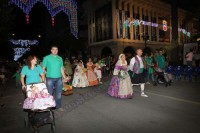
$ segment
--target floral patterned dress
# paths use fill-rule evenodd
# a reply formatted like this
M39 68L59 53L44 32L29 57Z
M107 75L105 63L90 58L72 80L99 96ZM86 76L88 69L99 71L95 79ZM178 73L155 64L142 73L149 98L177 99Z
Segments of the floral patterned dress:
M87 63L87 76L89 84L89 86L93 86L98 84L98 80L96 75L94 71L93 64L94 63Z
M55 101L52 95L49 94L45 84L43 83L39 83L37 84L27 85L26 94L27 98L25 100L23 105L23 109L40 110L46 109L48 108L55 107L56 105Z
M88 80L87 79L86 72L84 66L77 65L76 69L75 70L73 79L72 84L73 87L85 87L89 86Z
M108 95L112 96L113 97L124 99L128 98L132 98L133 96L133 92L132 85L130 77L128 73L127 63L123 64L118 61L115 66L112 79L111 80L110 85L108 91Z

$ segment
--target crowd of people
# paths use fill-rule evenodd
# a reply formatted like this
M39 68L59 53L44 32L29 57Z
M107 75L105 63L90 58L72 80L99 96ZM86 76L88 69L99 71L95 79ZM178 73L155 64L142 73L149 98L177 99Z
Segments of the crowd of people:
M84 60L80 59L73 58L73 60L66 58L63 60L58 54L58 46L51 46L51 53L43 58L42 62L34 55L30 55L26 60L26 64L20 64L16 72L12 77L16 79L16 87L22 86L22 90L25 90L26 85L34 83L43 82L46 84L49 94L52 95L55 93L56 109L63 111L61 103L62 90L63 86L63 82L71 82L71 85L76 88L82 88L92 86L96 86L103 83L102 78L106 76L112 76L108 89L107 94L112 97L123 99L133 99L133 91L134 85L140 86L141 92L141 97L149 97L145 92L145 84L152 84L156 86L158 82L158 77L162 76L164 80L165 86L170 86L172 82L172 75L166 72L165 70L168 63L167 57L163 55L163 49L159 49L156 53L151 52L143 54L143 49L137 49L135 55L128 61L125 54L120 54L117 60L112 56L105 58L93 58L89 57L86 63L82 61ZM190 59L192 55L189 53L185 56ZM187 64L191 66L191 63L188 58Z

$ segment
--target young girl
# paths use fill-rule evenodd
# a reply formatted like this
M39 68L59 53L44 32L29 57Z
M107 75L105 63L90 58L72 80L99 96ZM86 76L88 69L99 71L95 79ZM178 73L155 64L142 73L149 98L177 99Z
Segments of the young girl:
M76 66L73 79L72 84L73 87L88 87L89 85L87 78L85 69L82 61L81 60L77 63L79 64Z
M17 69L16 73L11 77L14 78L15 78L16 86L16 87L20 87L21 86L20 79L20 75L21 77L20 73L20 69Z
M87 77L89 84L89 86L94 86L99 84L98 81L97 77L94 71L94 65L91 58L90 57L87 63Z
M101 65L101 60L99 59L97 63L96 62L94 71L96 74L100 85L101 84L102 84L101 80L102 76Z
M145 83L150 84L150 77L153 83L153 85L157 85L156 84L154 76L154 72L153 65L154 67L153 60L153 54L152 53L148 54L148 55L145 60L147 67L147 82Z

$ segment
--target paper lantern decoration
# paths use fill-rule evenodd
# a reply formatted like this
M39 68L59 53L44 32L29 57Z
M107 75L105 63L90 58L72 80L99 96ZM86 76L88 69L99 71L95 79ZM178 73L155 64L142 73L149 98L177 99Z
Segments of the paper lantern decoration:
M165 20L163 20L163 31L167 31L167 21Z

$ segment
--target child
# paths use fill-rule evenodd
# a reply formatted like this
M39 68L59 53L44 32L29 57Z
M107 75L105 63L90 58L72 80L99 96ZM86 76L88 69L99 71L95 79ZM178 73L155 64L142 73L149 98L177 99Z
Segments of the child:
M145 60L146 61L147 71L147 84L150 84L150 77L152 81L154 86L156 85L155 78L154 79L154 74L153 65L154 67L153 60L153 54L152 53L148 54L148 55Z
M102 76L101 65L101 60L97 60L99 61L95 64L95 69L94 70L97 76L97 78L99 82L99 84L102 84L101 80Z
M21 83L20 82L20 69L18 69L14 75L11 77L14 78L15 76L16 86L16 87L20 87Z
M86 72L87 69L85 69L82 61L80 61L82 60L78 61L78 65L76 66L73 78L72 85L74 87L85 87L89 86L89 85L86 74L87 70Z

